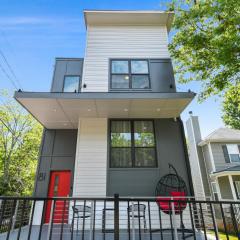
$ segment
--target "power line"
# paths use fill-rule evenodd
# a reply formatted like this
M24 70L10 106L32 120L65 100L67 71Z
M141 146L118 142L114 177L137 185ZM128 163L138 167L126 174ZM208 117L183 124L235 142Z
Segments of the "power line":
M18 90L18 88L14 81L13 81L9 75L0 63L0 68L5 75L10 81L12 85L13 85L16 90Z
M16 75L13 69L9 63L6 57L0 48L0 54L4 60L10 71L14 77L16 81L20 88L21 90L22 88L21 84Z

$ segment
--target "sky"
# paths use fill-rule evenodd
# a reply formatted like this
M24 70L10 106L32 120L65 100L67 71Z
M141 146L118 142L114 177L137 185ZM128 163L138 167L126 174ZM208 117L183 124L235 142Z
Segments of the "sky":
M87 9L108 10L165 10L164 4L168 1L152 0L76 0L0 0L0 89L6 89L13 94L14 87L10 80L14 80L16 87L28 91L34 91L38 92L45 91L49 91L53 73L54 63L56 57L84 57L85 39L86 31L83 16L83 10ZM218 97L213 97L200 104L196 97L181 115L183 121L185 122L189 116L189 111L193 111L193 115L199 116L200 126L203 138L216 129L224 125L221 119L221 99ZM185 91L190 89L198 94L200 91L200 84L196 82L185 84L176 83L178 91ZM3 53L11 69L9 69L1 53Z

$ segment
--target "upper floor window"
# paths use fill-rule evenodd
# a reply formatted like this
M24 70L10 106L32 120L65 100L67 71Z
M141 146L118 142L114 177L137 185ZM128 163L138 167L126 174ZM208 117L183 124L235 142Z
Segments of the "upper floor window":
M65 76L64 81L63 93L64 92L78 92L80 83L80 76Z
M228 154L231 162L240 162L240 157L239 146L236 144L227 144L226 147L227 145Z
M111 130L110 136L111 140L110 149L110 166L113 168L118 168L149 167L157 167L156 148L154 130L153 121L149 120L136 120L132 121L128 120L112 120L110 128Z
M149 65L147 60L112 60L111 63L111 77L110 81L111 81L110 85L111 89L150 89Z

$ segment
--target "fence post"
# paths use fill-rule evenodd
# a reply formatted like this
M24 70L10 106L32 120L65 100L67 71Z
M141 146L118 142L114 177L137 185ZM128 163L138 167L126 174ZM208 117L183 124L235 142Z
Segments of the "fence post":
M114 194L114 240L119 240L119 194Z

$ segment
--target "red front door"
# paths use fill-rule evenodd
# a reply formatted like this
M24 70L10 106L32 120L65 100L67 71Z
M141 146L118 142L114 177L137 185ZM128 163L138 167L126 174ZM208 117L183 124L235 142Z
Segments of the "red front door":
M48 193L48 198L55 197L68 197L70 192L70 186L71 172L69 171L51 171L50 178ZM67 223L68 219L68 210L69 204L67 200L64 205L64 201L57 200L55 203L55 207L53 215L53 222L56 223L63 223L61 222ZM49 200L47 203L45 219L45 223L49 223L51 211L52 203L53 201Z

